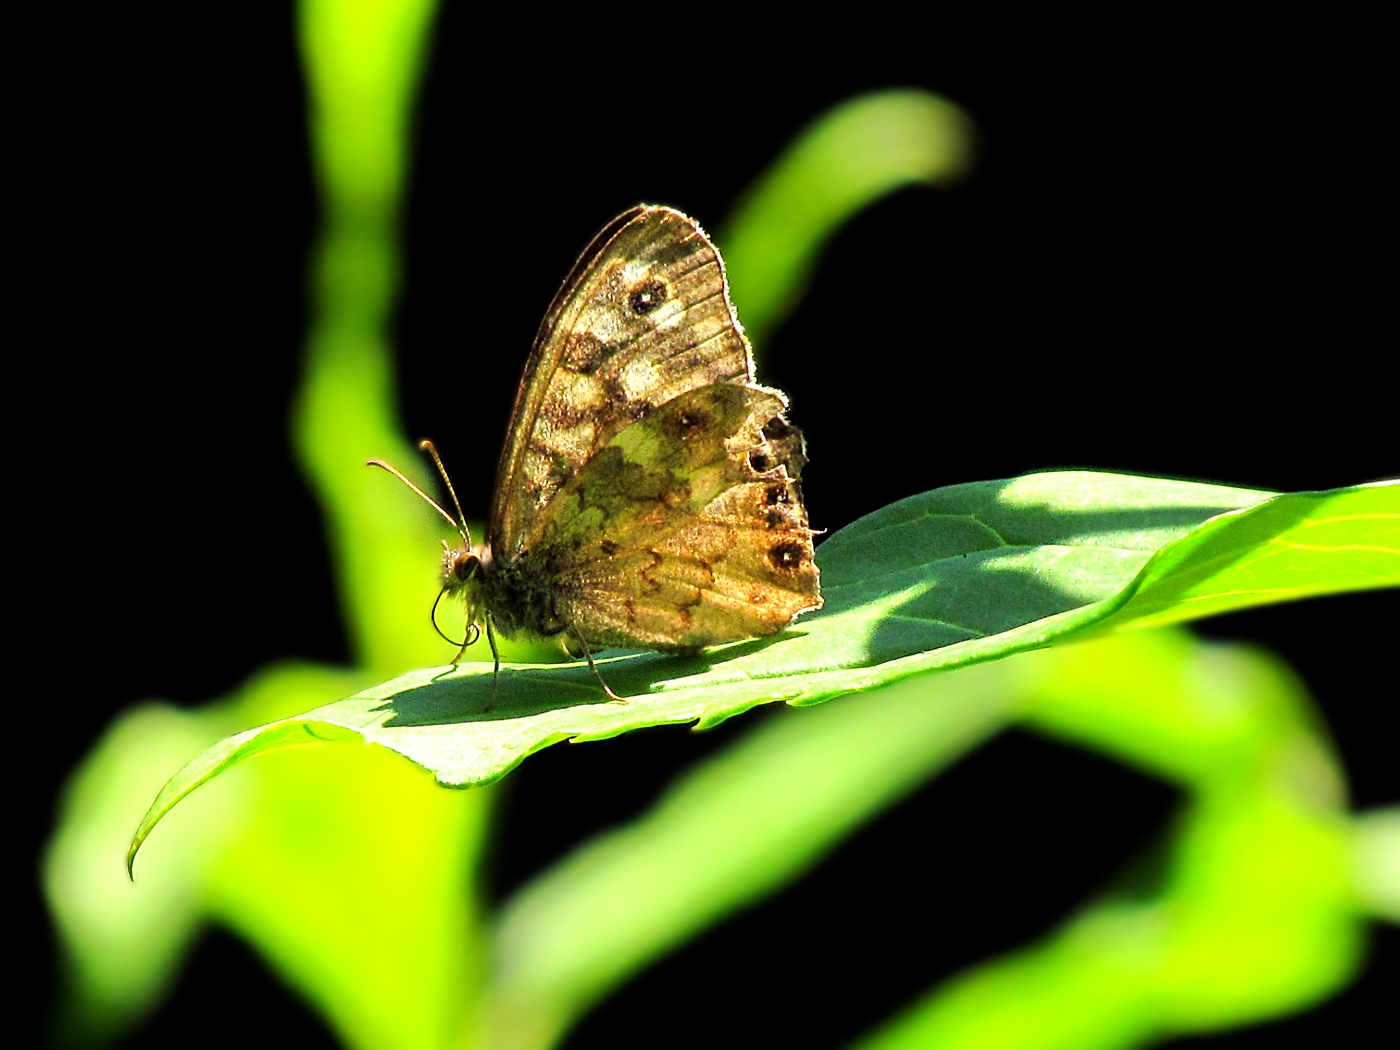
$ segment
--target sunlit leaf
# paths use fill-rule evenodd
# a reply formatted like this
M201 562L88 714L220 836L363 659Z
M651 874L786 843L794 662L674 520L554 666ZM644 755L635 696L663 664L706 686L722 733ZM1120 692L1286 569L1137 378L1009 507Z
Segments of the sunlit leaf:
M1116 626L1131 626L1128 610L1141 593L1148 616L1162 615L1157 596L1185 581L1188 607L1217 612L1277 597L1400 584L1399 486L1392 484L1293 496L1120 475L1066 472L945 488L899 502L838 532L819 549L827 606L776 638L737 643L686 660L649 653L601 659L602 675L631 702L608 703L586 667L516 665L505 669L494 688L489 667L415 671L328 707L231 737L196 759L164 788L133 841L132 855L163 813L199 784L240 759L294 742L356 734L411 758L449 786L479 785L497 779L533 751L563 740L600 739L645 726L691 722L709 726L767 701L807 704L1070 639L1117 614ZM1301 559L1252 559L1251 551L1288 546L1301 531L1316 540L1343 504L1349 520L1370 522L1363 544L1349 528L1334 548L1312 541ZM1250 568L1251 588L1233 587L1242 563ZM1240 537L1228 557L1221 536ZM1287 583L1272 590L1265 584L1276 577Z

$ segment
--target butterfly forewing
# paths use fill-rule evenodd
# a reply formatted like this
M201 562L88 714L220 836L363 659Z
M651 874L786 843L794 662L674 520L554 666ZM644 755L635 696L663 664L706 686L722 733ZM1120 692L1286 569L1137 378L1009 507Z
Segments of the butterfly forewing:
M654 409L691 390L721 381L752 381L751 353L730 305L720 257L698 226L683 214L663 207L638 207L612 222L583 254L548 311L536 339L517 398L499 468L487 538L498 558L509 560L539 541L546 508L570 479L618 434Z

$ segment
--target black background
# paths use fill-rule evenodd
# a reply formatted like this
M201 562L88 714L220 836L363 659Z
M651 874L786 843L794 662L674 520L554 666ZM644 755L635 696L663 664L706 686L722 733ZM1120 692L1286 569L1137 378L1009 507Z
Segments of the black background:
M714 10L670 25L661 9L625 12L601 37L574 26L483 21L458 3L441 16L430 53L410 194L404 298L395 322L407 433L434 437L448 456L469 513L484 514L499 437L537 321L577 252L609 217L638 200L676 205L715 229L737 195L804 125L831 105L868 89L922 85L961 103L981 128L979 166L955 191L904 190L866 211L835 237L803 307L761 351L760 380L786 390L809 438L808 503L814 526L833 530L895 499L936 486L1048 468L1088 467L1290 490L1332 487L1396 474L1394 324L1382 311L1382 192L1395 186L1391 119L1364 24L1207 25L962 19L934 12L925 24L727 26ZM221 694L279 655L347 660L317 513L289 456L286 420L306 317L302 280L316 217L293 16L277 3L127 11L37 30L26 91L22 262L23 382L11 387L22 487L12 487L41 575L30 635L61 662L100 672L57 700L65 722L27 773L20 843L29 889L21 931L39 976L58 969L33 877L59 785L115 713L147 696L194 704ZM780 899L733 918L635 981L581 1025L570 1046L743 1043L839 1047L940 978L1039 937L1142 854L1174 813L1173 791L1100 759L1016 732L998 740L865 829ZM1392 591L1289 604L1202 623L1208 637L1256 641L1284 653L1309 683L1343 754L1358 809L1397 801L1393 679L1382 676L1399 604ZM509 780L486 891L496 901L593 832L637 813L678 769L741 734L753 717L706 734L664 729L538 755ZM217 932L203 940L171 1003L131 1040L142 1047L185 1042L211 1015L318 1046L330 1036L239 942ZM1322 1044L1381 1017L1400 972L1400 935L1381 930L1370 971L1340 996L1298 1018L1198 1042L1224 1048ZM748 979L701 991L738 958Z

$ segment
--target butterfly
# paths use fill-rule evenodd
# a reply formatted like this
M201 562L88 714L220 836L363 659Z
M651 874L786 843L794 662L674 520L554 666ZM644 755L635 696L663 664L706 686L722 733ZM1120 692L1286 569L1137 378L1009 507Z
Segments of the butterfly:
M484 622L499 678L497 633L560 637L571 656L584 655L609 697L621 700L598 674L592 653L608 646L691 653L715 644L775 634L823 602L799 476L806 461L803 434L785 418L786 395L755 384L751 348L732 307L721 256L694 219L664 206L638 206L619 215L594 238L562 285L540 326L520 384L500 460L484 543L475 545L443 464L429 441L421 444L435 461L457 509L455 518L394 468L376 460L435 506L462 536L461 546L445 546L440 594L465 599L467 634L454 665L478 638Z

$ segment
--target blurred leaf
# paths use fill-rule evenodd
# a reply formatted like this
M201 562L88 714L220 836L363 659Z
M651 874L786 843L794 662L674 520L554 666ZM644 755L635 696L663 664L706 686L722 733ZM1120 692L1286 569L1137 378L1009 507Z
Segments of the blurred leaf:
M420 1050L458 1046L461 1030L472 1027L483 976L475 884L490 793L444 792L424 773L378 748L357 745L317 748L299 755L281 754L237 772L254 773L252 817L209 874L207 897L208 914L253 943L279 976L316 1006L346 1046L375 1050Z
M927 92L904 90L861 96L831 110L803 132L772 168L744 194L719 236L732 293L749 336L759 349L804 293L825 242L856 213L893 190L915 183L948 184L963 175L970 161L973 124L957 105Z
M1364 905L1377 917L1400 923L1400 806L1364 814L1355 822L1355 863L1358 891Z
M1162 617L1161 595L1177 590L1185 607L1211 613L1293 595L1400 584L1396 521L1400 489L1395 483L1280 498L1249 490L1117 475L1065 471L941 489L894 504L836 533L819 551L827 606L778 637L733 644L687 659L647 653L600 660L603 675L631 701L608 704L584 667L516 665L504 671L493 699L490 671L481 665L410 673L333 705L228 738L194 760L162 789L132 843L132 856L159 818L190 790L242 758L317 736L357 735L400 752L452 787L489 784L541 747L561 741L601 739L644 726L697 721L707 727L764 702L812 703L906 678L1044 646L1107 620L1127 626L1132 603L1141 596L1146 616ZM1347 521L1368 523L1364 534L1349 526L1326 547L1341 506ZM1250 588L1234 586L1246 574Z
M861 824L1002 727L1027 682L1024 665L1012 660L939 679L904 682L853 701L773 718L713 760L687 771L640 820L589 842L516 895L502 910L497 937L490 1047L526 1050L546 1046L591 1004L660 955L726 915L794 880Z
M195 714L160 705L146 705L119 718L72 777L59 804L55 831L43 859L43 888L62 941L66 976L63 1006L57 1016L63 1042L77 1044L108 1038L146 1016L164 997L202 921L202 892L209 865L216 862L226 841L239 834L249 806L246 781L232 779L204 793L176 817L164 842L143 863L142 885L132 888L120 859L131 831L148 803L148 795L178 769L192 748L203 747L225 734L233 721L226 706L210 706Z
M306 665L285 665L258 675L232 697L190 712L152 703L120 716L66 787L54 835L44 859L44 889L62 936L68 968L67 1004L59 1016L74 1039L118 1032L149 1012L166 994L184 955L204 919L208 881L232 843L257 821L255 781L241 777L200 796L143 864L142 879L133 887L119 858L147 803L148 793L177 769L190 747L206 746L233 728L275 718L354 688L365 677Z
M333 214L392 215L399 205L408 158L406 146L413 96L423 65L420 57L435 7L435 0L301 0L298 6L300 42L312 99L312 130L320 191ZM392 247L395 238L375 235L380 245ZM365 309L366 304L345 304L338 309Z
M434 3L430 0L304 0L300 8L300 33L311 97L312 138L324 208L323 228L312 268L313 323L307 338L304 376L293 414L293 429L302 465L324 510L341 596L359 663L384 676L443 657L443 645L422 627L422 617L435 596L439 525L431 509L415 498L400 498L392 479L363 465L370 458L384 458L426 483L417 452L402 437L388 331L401 275L397 239L402 184L407 166L410 104Z
M70 1036L112 1034L151 1008L164 992L200 923L211 916L238 930L323 1010L350 1046L428 1046L449 1044L476 1000L469 992L478 944L469 887L486 797L444 796L427 777L374 749L346 749L292 765L257 767L200 797L153 855L134 886L111 868L111 842L125 841L144 807L152 776L164 781L171 753L333 698L371 678L362 674L288 665L262 673L233 699L194 715L149 707L120 720L77 776L46 863L46 885L71 958ZM395 238L407 152L408 114L432 3L428 0L306 0L299 19L311 98L314 152L326 210L311 283L316 306L295 422L301 458L325 507L348 616L364 661L379 678L443 654L420 622L435 593L436 526L415 500L383 499L392 483L363 467L370 455L395 457L417 471L397 424L386 334L399 274Z
M1205 646L1179 636L1132 636L1115 646L1087 645L1041 654L1041 695L1029 709L1034 722L1179 780L1192 794L1159 894L1116 893L1069 922L1043 945L982 965L946 984L859 1045L864 1050L901 1050L906 1047L1127 1048L1181 1034L1213 1031L1302 1009L1339 988L1360 966L1365 920L1355 893L1340 768L1315 729L1315 718L1292 675L1272 658L1237 647Z
M1127 1046L1164 1029L1201 1030L1296 1008L1335 988L1356 966L1362 918L1350 888L1340 769L1314 730L1314 716L1293 678L1272 660L1242 648L1205 645L1176 632L1138 632L909 682L797 716L777 717L724 753L684 775L642 819L587 843L508 901L500 917L491 1045L504 1050L532 1050L549 1044L590 1006L640 968L706 926L797 878L853 829L1017 716L1107 750L1170 777L1194 793L1162 898L1145 900L1135 895L1093 909L1045 946L954 983L934 1009L888 1045L1016 1046ZM1112 720L1108 731L1094 725L1094 713ZM1179 757L1181 751L1203 753L1205 761ZM935 895L924 906L946 907Z
M162 999L198 926L210 918L238 931L323 1012L348 1046L418 1048L452 1045L477 1001L467 991L481 982L473 883L488 794L442 792L429 776L375 747L321 748L286 762L257 763L194 799L144 861L134 886L120 864L121 851L153 788L195 743L216 737L231 724L246 724L341 694L364 675L290 663L260 674L233 698L193 715L161 707L142 708L120 721L75 779L45 867L45 885L73 964L72 1001L63 1014L74 1035L119 1032Z

